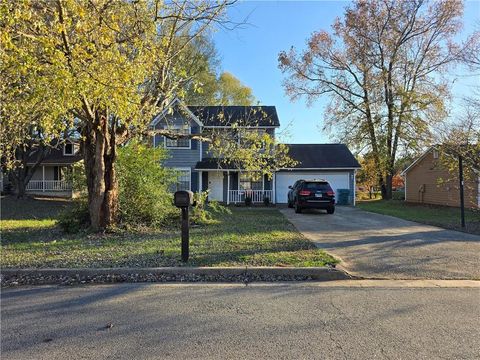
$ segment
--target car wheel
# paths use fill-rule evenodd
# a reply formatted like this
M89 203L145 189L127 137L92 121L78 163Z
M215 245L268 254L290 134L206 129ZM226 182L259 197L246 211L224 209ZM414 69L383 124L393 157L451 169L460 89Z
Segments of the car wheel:
M291 201L289 199L287 203L288 208L293 208L293 205Z
M302 209L298 204L298 202L295 202L294 209L295 207L295 213L301 213Z
M327 209L327 214L333 214L335 212L335 208L336 207L332 206L328 208Z

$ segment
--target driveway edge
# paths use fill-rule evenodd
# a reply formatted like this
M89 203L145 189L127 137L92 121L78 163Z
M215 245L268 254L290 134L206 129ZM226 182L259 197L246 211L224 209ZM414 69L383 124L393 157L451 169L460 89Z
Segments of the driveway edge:
M31 285L54 284L68 285L75 284L98 283L133 282L239 282L248 283L256 281L299 281L312 280L319 281L352 280L357 278L343 271L328 267L293 268L273 267L161 267L157 268L108 268L90 269L86 268L76 269L53 268L39 269L1 269L0 274L1 286L6 287L20 285Z

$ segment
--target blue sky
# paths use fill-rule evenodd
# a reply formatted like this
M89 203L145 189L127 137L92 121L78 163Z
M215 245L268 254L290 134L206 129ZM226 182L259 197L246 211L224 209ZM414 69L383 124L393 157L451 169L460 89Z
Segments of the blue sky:
M241 21L247 17L249 25L231 31L220 30L213 35L222 63L222 70L231 72L246 85L252 88L255 96L263 105L275 105L282 125L281 131L288 127L286 142L295 143L313 143L332 142L328 135L321 131L324 108L328 102L328 97L324 97L308 108L303 99L292 103L285 94L281 84L283 77L277 66L278 53L291 47L302 48L310 34L314 31L322 29L328 30L336 17L342 15L344 8L348 3L344 1L244 1L229 10L229 16L232 21ZM480 18L480 1L470 1L465 4L464 34L472 32ZM458 78L453 88L457 100L461 93L466 93L475 79L471 76L463 76L462 70L457 70Z

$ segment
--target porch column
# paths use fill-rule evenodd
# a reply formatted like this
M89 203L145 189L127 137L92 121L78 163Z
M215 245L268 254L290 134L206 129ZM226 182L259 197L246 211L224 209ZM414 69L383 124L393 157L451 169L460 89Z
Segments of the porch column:
M229 205L230 201L230 192L229 194L230 188L230 173L231 172L227 171L227 205Z
M204 172L200 171L198 173L199 178L198 185L199 187L198 192L201 193L202 191L202 179L203 173Z
M70 166L71 172L70 184L68 185L67 183L67 186L70 186L71 197L73 198L74 191L73 186L74 170L74 166L72 165Z
M45 166L42 166L42 192L45 192Z
M275 178L276 173L274 172L273 171L272 178L272 203L275 204L276 202L276 196L275 192L276 186L276 176Z
M354 169L353 180L353 206L356 206L356 171L358 170Z

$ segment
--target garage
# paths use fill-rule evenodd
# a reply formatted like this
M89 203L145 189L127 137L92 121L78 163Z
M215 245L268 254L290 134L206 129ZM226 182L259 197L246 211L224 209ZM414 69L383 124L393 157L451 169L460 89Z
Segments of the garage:
M354 205L355 177L355 172L360 166L356 159L347 147L343 144L289 144L289 154L297 163L294 168L282 169L276 173L275 180L275 191L276 203L284 204L287 203L288 186L292 185L299 179L307 180L322 179L328 181L335 192L338 193L338 189L350 189L350 204Z
M278 172L276 176L276 182L277 186L276 191L277 203L287 203L288 186L293 185L296 181L301 179L306 180L325 180L329 182L333 190L338 194L338 189L351 189L350 182L350 177L353 177L353 172L350 174L349 172L339 173L315 172L313 171L309 172L287 171L285 172Z

